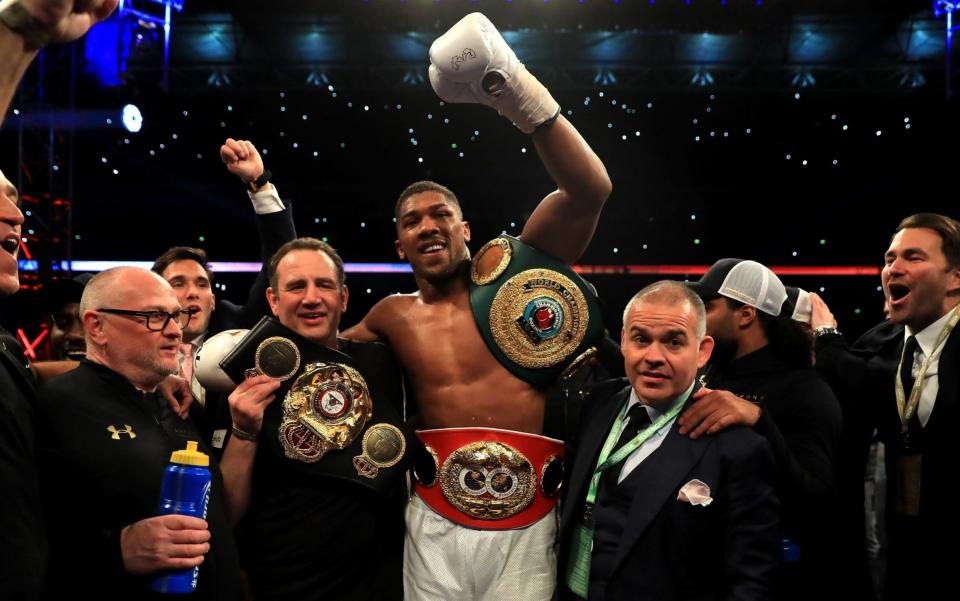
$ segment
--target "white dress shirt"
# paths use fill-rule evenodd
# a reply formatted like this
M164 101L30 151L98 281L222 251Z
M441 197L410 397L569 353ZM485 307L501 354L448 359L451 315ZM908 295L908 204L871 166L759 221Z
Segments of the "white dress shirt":
M618 484L622 482L635 468L661 446L666 435L670 430L677 417L677 415L662 426L663 427L645 441L624 460L618 479ZM649 405L644 405L651 422L655 422L664 414ZM631 393L627 407L628 411L636 404L640 404L640 400L635 389L631 389ZM679 398L689 395L694 385L692 382L690 386ZM673 401L666 406L673 408ZM625 414L624 427L628 420Z
M945 315L919 332L914 333L909 326L905 326L904 339L904 345L910 336L916 336L918 347L912 360L912 375L916 378L925 358L931 357L930 363L923 380L917 414L921 426L925 426L932 412L939 389L938 373L940 356L945 345L945 341L938 347L934 348L937 338L953 312L949 310ZM910 391L905 389L904 394L909 399ZM910 357L905 357L904 361L911 361Z

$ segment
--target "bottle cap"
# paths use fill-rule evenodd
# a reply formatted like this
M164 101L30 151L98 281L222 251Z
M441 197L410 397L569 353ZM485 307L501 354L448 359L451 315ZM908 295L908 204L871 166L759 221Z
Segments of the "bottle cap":
M171 455L170 461L173 463L195 466L209 466L209 456L204 453L197 450L198 442L194 441L187 441L187 449L174 451Z

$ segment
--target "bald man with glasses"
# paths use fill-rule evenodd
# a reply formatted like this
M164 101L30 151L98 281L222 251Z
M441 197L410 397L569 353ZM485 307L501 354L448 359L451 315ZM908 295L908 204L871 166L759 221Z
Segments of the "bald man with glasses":
M49 425L37 434L42 494L50 532L51 565L47 591L50 598L68 598L79 581L103 599L149 599L148 582L159 571L200 567L197 591L190 599L233 599L237 597L238 566L234 542L223 506L221 473L215 460L210 467L213 479L207 519L170 515L155 517L163 472L173 451L186 448L187 440L198 441L201 450L210 455L192 420L179 418L156 390L161 381L178 369L177 353L192 314L182 310L172 287L157 274L139 268L121 267L100 273L88 282L79 305L86 336L87 355L77 369L52 380L39 390L41 417Z

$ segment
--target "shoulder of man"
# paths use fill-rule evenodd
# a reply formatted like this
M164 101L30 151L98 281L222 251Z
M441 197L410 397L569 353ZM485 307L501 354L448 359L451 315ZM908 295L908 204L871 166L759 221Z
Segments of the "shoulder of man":
M591 412L610 400L613 397L625 392L629 396L630 384L626 377L605 380L594 383L585 388L582 395L583 401L581 407L581 414L585 417Z
M52 378L38 387L38 401L41 407L48 406L56 409L58 413L66 413L75 410L82 411L83 401L87 399L102 399L116 394L117 387L109 375L116 375L105 368L92 362L83 361L74 369Z
M56 376L44 382L38 387L38 391L41 397L48 396L54 396L60 394L75 394L86 389L92 381L93 373L87 363L81 362L76 369L71 370Z
M797 409L802 411L813 410L819 413L827 413L839 420L840 416L839 403L833 390L826 381L814 367L807 368L795 368L781 374L771 382L776 390L775 394L787 402L792 400L798 405Z
M397 319L401 317L404 312L419 299L419 292L411 293L395 293L387 296L376 302L363 319L368 325L373 325L375 329L379 330L387 327Z
M857 339L852 346L850 350L859 355L867 356L878 353L888 348L897 346L903 340L904 326L893 322L889 320L885 320L868 330Z
M625 377L617 377L598 381L589 386L586 390L586 395L593 398L600 399L606 398L624 390L630 387L630 381Z
M760 434L750 427L738 425L726 428L710 436L715 439L715 446L718 452L727 459L736 461L748 458L758 458L769 459L772 465L773 459L772 450L767 440Z
M378 341L360 341L343 338L337 338L341 351L355 359L362 367L377 367L385 364L390 365L396 363L394 357L391 347L386 343Z

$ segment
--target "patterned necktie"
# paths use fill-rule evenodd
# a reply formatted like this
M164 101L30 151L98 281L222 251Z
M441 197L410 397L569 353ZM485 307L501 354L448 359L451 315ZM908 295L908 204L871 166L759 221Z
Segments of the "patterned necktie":
M180 374L189 386L191 383L193 378L194 358L194 345L190 342L181 344L182 361L180 367Z

